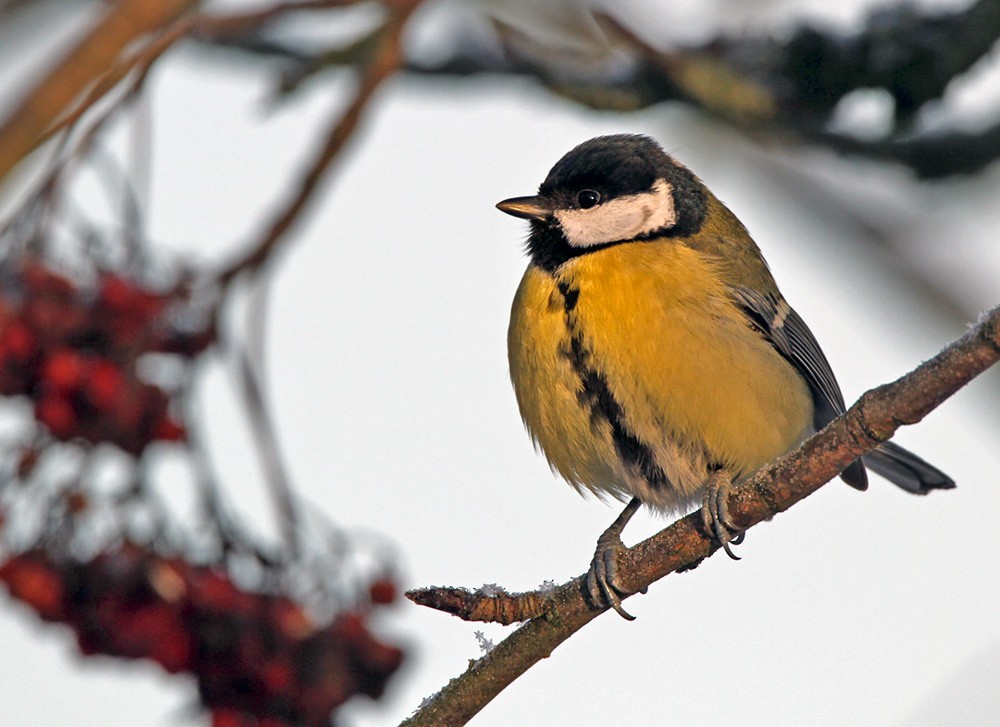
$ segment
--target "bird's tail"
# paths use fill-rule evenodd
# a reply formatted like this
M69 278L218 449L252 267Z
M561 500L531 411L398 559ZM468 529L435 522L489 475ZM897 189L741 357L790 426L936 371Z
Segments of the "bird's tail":
M934 489L950 489L955 487L955 482L949 476L911 452L891 442L886 442L862 458L865 466L910 493L924 495Z

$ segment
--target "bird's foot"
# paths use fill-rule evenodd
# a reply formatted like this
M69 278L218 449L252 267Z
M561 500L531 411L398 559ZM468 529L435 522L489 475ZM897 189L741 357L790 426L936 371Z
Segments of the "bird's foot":
M636 619L624 609L621 603L621 595L628 595L627 591L621 587L617 576L618 560L625 548L618 533L609 528L599 539L591 565L586 577L586 591L592 603L600 607L611 607L621 616L628 620Z
M613 608L619 615L628 620L636 619L624 609L621 603L621 597L633 594L620 584L618 577L618 564L620 556L626 549L621 539L621 533L625 525L641 504L638 499L633 499L612 525L599 537L593 559L585 579L585 592L593 604L599 608Z
M742 542L745 533L737 527L733 521L729 512L728 503L732 485L732 477L724 470L717 470L709 478L706 483L706 487L701 510L704 526L709 535L717 539L729 557L735 560L741 559L733 553L730 544L737 545Z

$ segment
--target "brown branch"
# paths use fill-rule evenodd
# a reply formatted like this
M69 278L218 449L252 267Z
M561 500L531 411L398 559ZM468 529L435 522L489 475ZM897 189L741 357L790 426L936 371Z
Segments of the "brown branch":
M758 471L751 478L734 489L729 504L736 524L745 529L765 521L816 491L852 461L890 438L900 426L917 422L980 373L1000 360L1000 306L996 307L963 336L934 357L896 381L866 392L848 411L798 448ZM403 724L411 727L430 725L441 727L465 724L504 688L603 611L593 610L583 598L582 575L547 593L547 613L530 620L447 685ZM690 569L719 549L702 529L700 513L693 513L626 551L619 564L622 586L635 593L672 572ZM428 599L427 588L419 596Z
M707 112L714 114L739 126L751 126L773 122L782 110L773 91L723 60L696 49L687 49L676 51L661 51L655 48L641 36L609 14L595 12L595 18L609 33L621 39L660 79L658 83L667 88L669 97L687 101Z
M41 144L53 136L76 125L85 114L130 74L134 72L134 77L122 95L122 101L136 97L143 86L153 63L179 40L191 32L194 26L194 19L187 19L176 23L152 41L135 52L118 58L114 66L95 81L86 94L76 105L59 115L55 121L38 136L36 146ZM101 119L93 124L90 133L95 133L112 118L120 108L120 104L115 104L104 113Z
M464 620L496 623L507 625L524 621L545 614L549 607L548 592L538 591L522 593L510 593L496 586L484 587L473 591L464 588L438 587L414 589L407 592L406 596L414 603L452 614Z
M130 43L147 33L163 28L197 4L197 0L161 0L155 3L144 0L122 0L110 9L84 38L56 64L43 81L36 86L0 126L0 180L35 148L45 133L89 85L112 68L121 51Z
M442 59L410 59L403 69L410 73L443 78L498 74L528 77L555 94L587 107L605 110L631 111L666 102L683 102L717 117L738 129L751 133L757 141L802 141L862 157L893 161L913 169L922 179L977 173L1000 156L1000 138L994 125L978 132L950 131L920 132L911 124L920 108L942 96L949 83L986 57L1000 34L1000 4L993 0L977 0L958 11L938 13L916 10L904 4L873 12L857 33L801 27L789 34L730 37L722 34L700 45L673 45L670 38L651 38L630 29L607 13L595 12L593 16L615 42L616 56L630 59L626 71L614 64L593 71L593 64L568 63L543 43L509 43L500 30L490 44L474 31L457 34L448 44L454 49ZM285 59L292 67L288 75L295 81L325 68L358 65L357 60L340 47L320 52L259 35L201 38L217 47L261 57ZM856 89L882 88L894 99L895 115L892 131L885 139L861 140L826 130L839 100Z
M198 4L198 0L172 0L168 3L145 3L140 0L128 0L109 12L85 40L39 83L0 129L0 178L37 147L55 135L71 128L96 104L131 74L135 75L123 97L134 97L141 88L154 62L181 39L191 36L199 38L220 38L251 33L270 22L297 11L329 9L357 4L362 0L290 0L249 12L191 16L174 23L190 7ZM163 31L149 42L127 51L127 47L143 35ZM104 115L105 120L113 115L114 107ZM135 7L141 8L145 13L135 13Z

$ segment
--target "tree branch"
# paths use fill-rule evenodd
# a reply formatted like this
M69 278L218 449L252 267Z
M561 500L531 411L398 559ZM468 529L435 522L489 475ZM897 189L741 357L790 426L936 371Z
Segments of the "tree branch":
M867 392L848 411L791 453L784 455L735 488L728 504L737 526L747 529L784 511L832 479L851 462L891 437L900 426L917 422L979 374L1000 360L1000 305L981 318L964 336L902 378ZM586 603L581 587L584 576L580 576L542 595L546 608L449 683L403 724L409 727L462 725L474 716L506 686L601 613ZM718 549L718 544L703 531L700 512L684 517L657 534L627 550L620 561L620 581L625 588L635 593L672 572L691 569ZM425 602L434 598L436 589L423 589L406 594L413 600ZM455 589L440 590L443 599L453 598ZM466 600L457 610L470 610Z
M803 26L787 37L764 35L736 37L719 36L699 45L669 47L669 39L652 38L628 28L608 13L594 16L614 41L615 52L604 68L587 55L586 71L529 40L512 44L499 29L492 43L470 33L453 39L451 55L428 62L410 58L403 67L408 73L447 78L499 74L531 78L551 92L589 108L628 112L666 102L681 102L705 111L736 127L769 138L778 134L850 154L891 160L914 169L920 177L933 178L976 172L1000 156L995 127L978 133L956 132L927 134L913 131L912 120L925 104L941 97L949 83L984 58L1000 37L1000 4L993 0L977 0L968 7L953 12L923 13L904 3L872 13L856 34ZM315 53L259 33L201 38L217 47L288 62L288 77L297 82L326 68L358 65L358 59L340 47ZM886 139L860 140L826 131L839 100L855 89L882 88L893 98L895 119Z
M357 92L350 105L331 125L324 144L302 177L297 191L275 217L265 232L247 252L232 262L221 271L218 278L224 286L243 272L256 271L269 260L309 202L328 169L352 135L377 88L400 67L403 61L402 33L410 15L418 3L401 0L388 4L392 13L381 32L381 36L362 71Z
M123 0L112 7L89 33L65 56L0 125L0 180L35 147L50 127L93 80L111 70L123 49L130 43L148 33L161 29L197 4L197 0L161 0L157 2L142 0Z
M827 147L843 155L865 156L873 159L894 161L908 167L921 179L940 179L948 176L979 173L1000 156L1000 121L988 127L972 133L961 131L931 132L910 138L894 138L871 140L861 140L854 137L823 131L808 134L808 138L814 143Z

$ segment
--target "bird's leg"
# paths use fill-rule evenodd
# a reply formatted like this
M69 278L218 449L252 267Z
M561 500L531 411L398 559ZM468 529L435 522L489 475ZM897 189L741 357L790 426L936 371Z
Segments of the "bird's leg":
M634 616L625 611L621 604L620 594L629 596L629 592L622 588L617 579L618 560L625 547L621 539L622 530L641 506L641 501L637 498L633 498L616 519L599 538L593 559L585 581L585 591L593 604L601 608L611 607L621 616L628 620L634 620Z
M732 485L732 477L726 470L720 469L712 473L706 482L701 512L704 526L709 535L717 539L729 557L735 560L741 559L734 554L730 547L730 543L738 544L742 541L744 533L735 525L729 512L728 503Z

